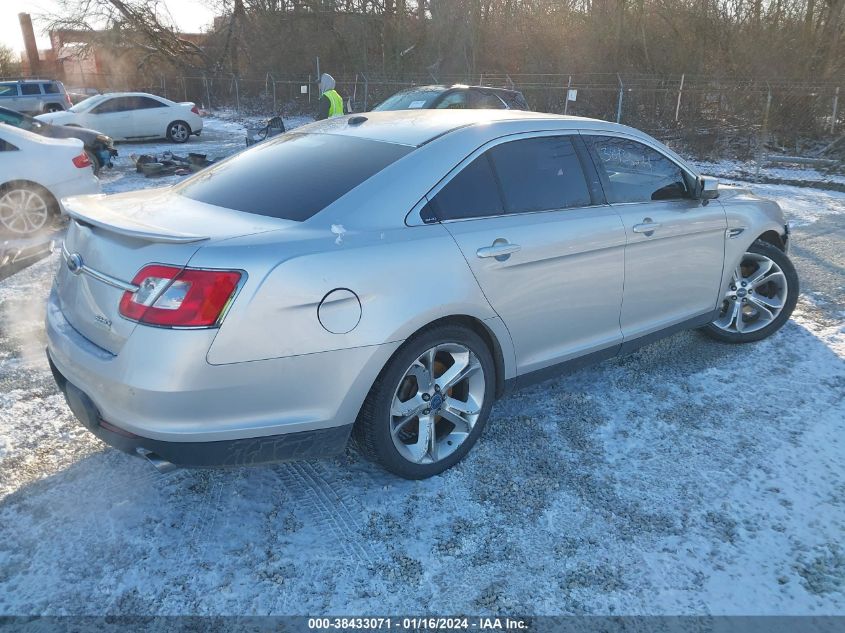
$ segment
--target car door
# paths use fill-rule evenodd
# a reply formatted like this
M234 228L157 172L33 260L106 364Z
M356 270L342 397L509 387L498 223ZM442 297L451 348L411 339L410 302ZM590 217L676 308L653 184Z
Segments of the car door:
M19 93L18 82L4 82L0 84L0 106L16 111L20 111L20 105L18 101Z
M625 231L617 211L600 201L600 186L578 135L543 134L507 138L473 155L453 171L454 176L433 193L424 213L442 222L460 248L490 304L506 324L514 345L518 374L536 373L562 362L593 352L614 356L622 340L619 324L623 282Z
M41 113L44 107L40 85L36 83L19 83L20 96L18 102L18 111L30 113Z
M583 136L599 171L607 199L623 219L627 236L625 256L625 285L620 324L626 343L641 336L705 315L716 308L722 275L727 224L724 208L717 201L706 205L691 196L695 177L661 151L638 140L621 135L595 134L584 132Z
M81 125L98 131L117 140L123 140L136 136L132 112L134 101L132 97L123 97L117 96L108 98L100 102L88 111L79 117Z
M169 106L151 97L141 96L135 98L135 108L132 112L134 120L134 125L135 135L139 137L163 137L166 132L167 124L170 122L165 120L167 117L163 109Z

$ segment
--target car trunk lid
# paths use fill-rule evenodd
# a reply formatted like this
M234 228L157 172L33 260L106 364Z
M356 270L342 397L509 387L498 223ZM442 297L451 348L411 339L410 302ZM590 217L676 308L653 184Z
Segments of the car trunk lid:
M56 277L56 288L60 306L65 317L76 330L95 344L116 355L138 324L119 315L119 304L123 293L131 289L133 277L145 266L153 263L184 267L203 245L212 241L283 228L293 223L230 210L187 199L167 189L110 196L89 196L67 199L64 204L71 221L62 247L63 259Z

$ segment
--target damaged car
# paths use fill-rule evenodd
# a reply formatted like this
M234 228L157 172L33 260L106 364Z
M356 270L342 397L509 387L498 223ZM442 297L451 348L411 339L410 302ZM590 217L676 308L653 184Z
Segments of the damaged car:
M168 188L69 200L70 221L47 311L48 356L53 375L80 423L108 444L151 460L158 467L240 465L322 456L342 451L351 435L361 453L399 476L416 479L437 475L464 458L481 436L495 400L510 390L622 354L678 331L695 328L720 341L746 344L775 334L789 318L798 297L798 278L788 255L790 235L779 206L739 188L720 187L664 145L636 129L604 121L505 110L445 111L373 112L321 121L262 142Z
M113 160L118 154L113 141L110 137L97 131L77 126L55 125L34 118L7 108L0 107L0 122L43 136L51 138L75 138L81 140L84 145L84 150L88 157L95 175L98 175L102 167L113 167Z

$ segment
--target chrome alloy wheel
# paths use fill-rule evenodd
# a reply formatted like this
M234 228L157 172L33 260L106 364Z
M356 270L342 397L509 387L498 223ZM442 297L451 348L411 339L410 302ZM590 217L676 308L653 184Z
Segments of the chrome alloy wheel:
M726 293L719 318L713 322L715 326L728 332L747 333L760 330L776 319L785 306L788 292L787 278L783 271L772 259L761 254L749 252L744 255L740 263L736 268L730 285Z
M185 123L177 122L170 125L170 135L172 140L178 143L181 143L187 141L190 135L189 129Z
M394 392L390 413L391 418L390 431L394 445L403 458L413 463L430 464L440 461L452 454L469 436L480 414L485 396L485 376L481 363L475 354L466 347L455 343L444 343L431 348L418 357L405 373Z
M16 234L27 234L36 232L43 228L47 223L50 211L48 203L43 196L36 192L28 189L9 189L0 196L0 223L2 227Z

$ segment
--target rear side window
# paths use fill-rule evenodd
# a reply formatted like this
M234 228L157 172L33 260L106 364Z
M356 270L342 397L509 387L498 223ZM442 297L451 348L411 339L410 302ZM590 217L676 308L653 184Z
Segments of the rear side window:
M156 108L167 107L167 105L155 99L148 97L140 96L134 98L134 109L151 109Z
M305 221L386 167L410 152L413 147L334 134L294 134L288 133L260 144L192 177L179 186L178 191L186 197L206 203L249 213L295 221Z
M462 219L503 214L503 209L498 186L490 162L488 152L479 156L446 184L433 199L433 211L438 220Z
M625 203L690 198L689 188L682 169L675 163L657 151L641 143L628 139L616 137L585 135L585 139L591 148L597 168L605 173L605 186L608 203Z
M13 84L5 83L7 84L0 84L0 96L17 96L18 92L17 85Z
M43 83L42 87L45 94L58 94L61 92L58 85L54 83Z
M22 96L23 95L40 95L41 93L40 84L31 84L25 83L20 86Z
M580 160L569 136L549 136L514 141L498 145L489 151L501 184L507 213L533 212L591 205L591 198Z

